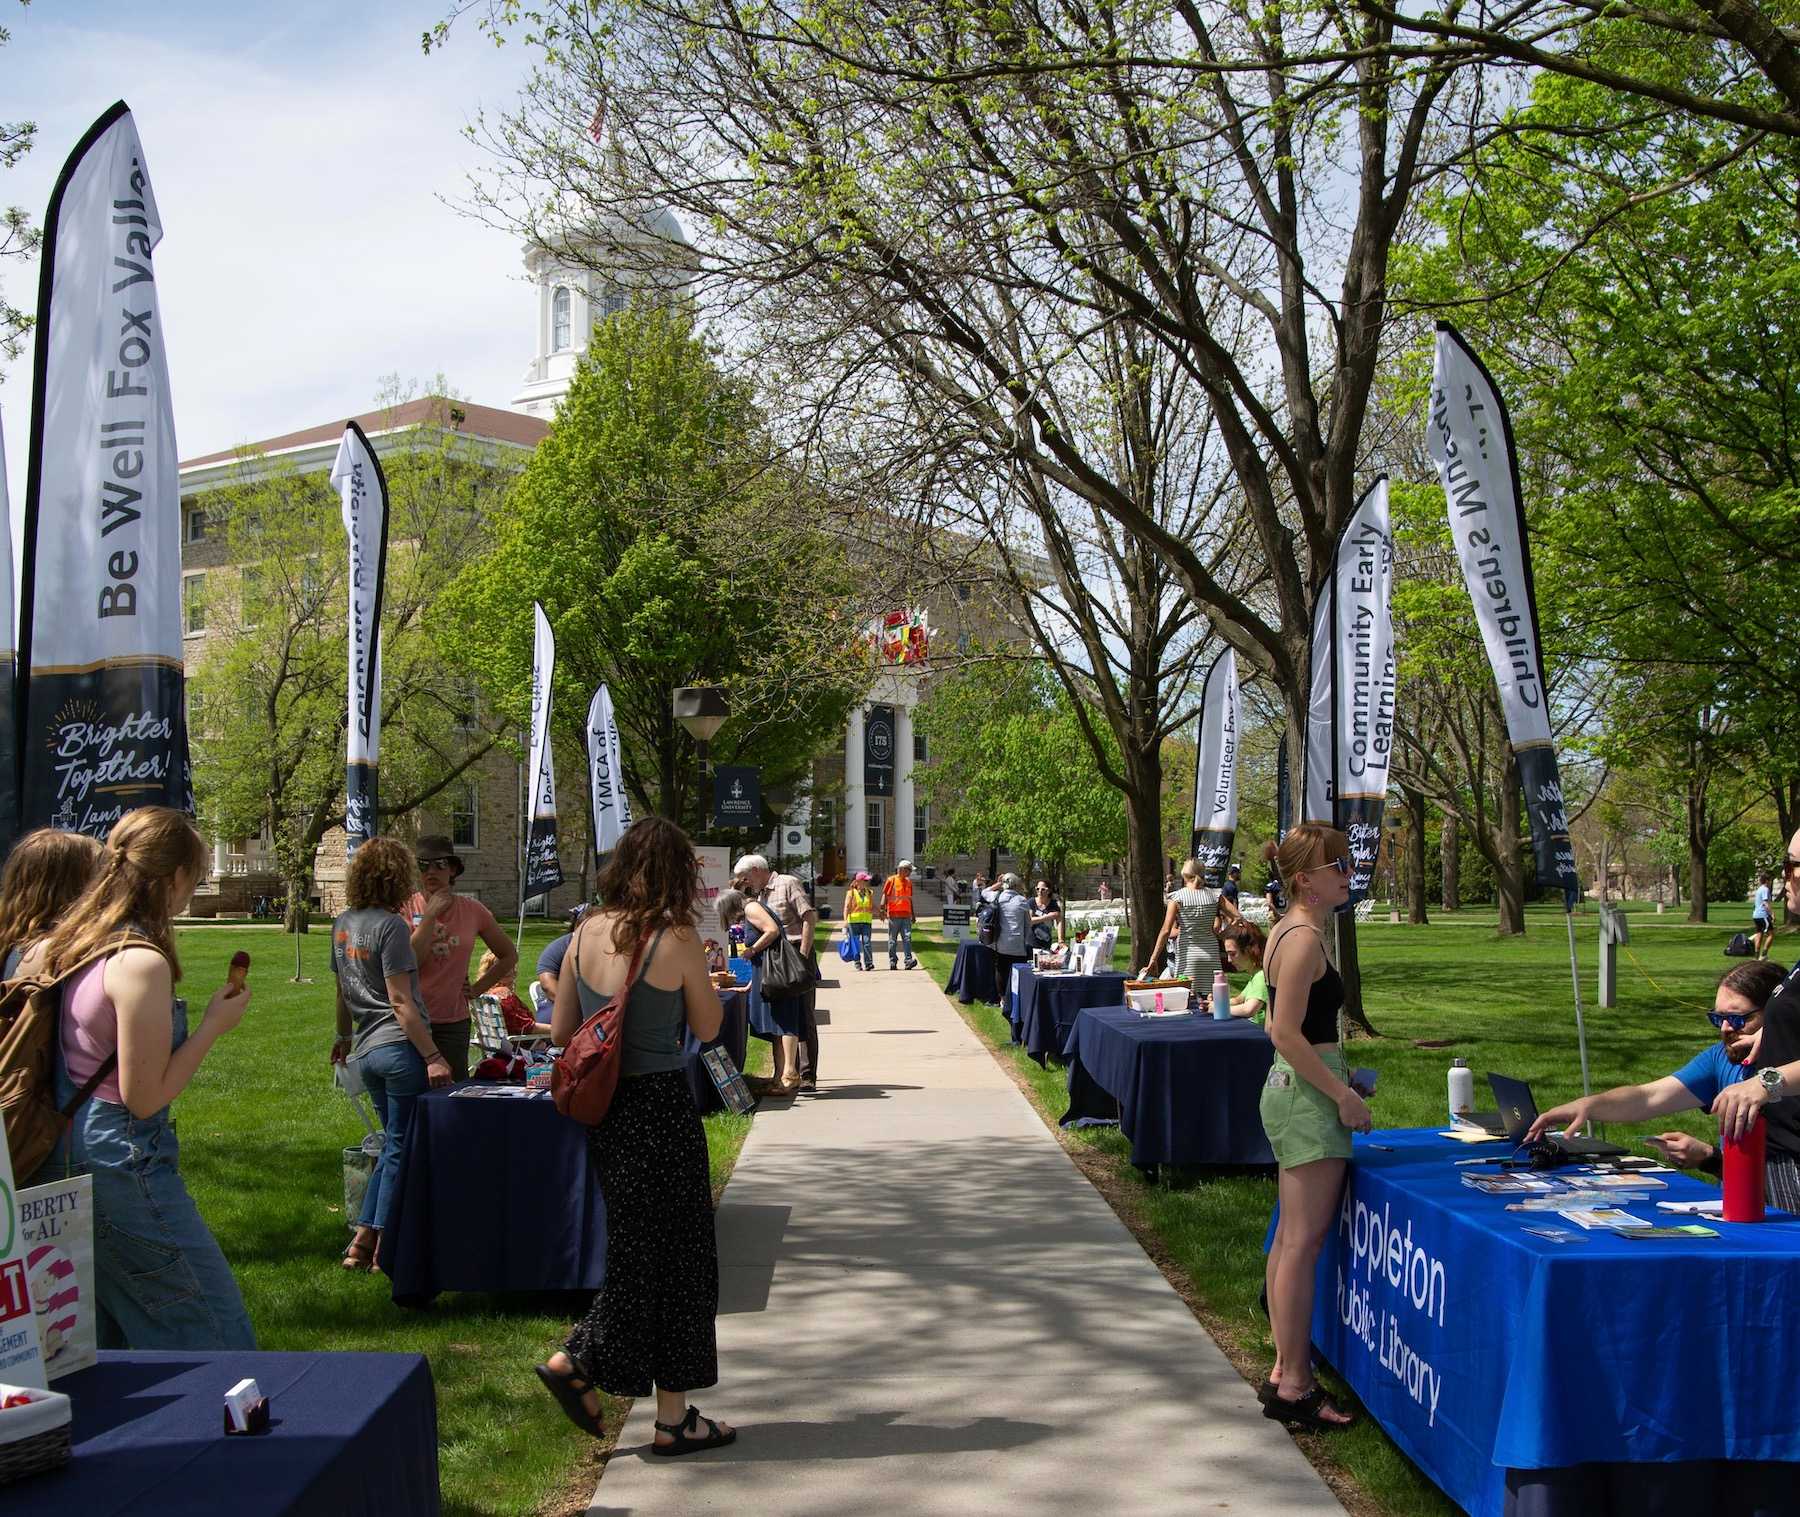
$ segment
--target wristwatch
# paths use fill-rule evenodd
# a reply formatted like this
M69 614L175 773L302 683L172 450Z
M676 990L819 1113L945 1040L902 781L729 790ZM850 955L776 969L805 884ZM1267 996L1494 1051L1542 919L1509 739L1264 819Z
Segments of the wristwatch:
M1786 1083L1780 1069L1771 1067L1759 1070L1757 1076L1770 1102L1780 1101L1788 1095Z

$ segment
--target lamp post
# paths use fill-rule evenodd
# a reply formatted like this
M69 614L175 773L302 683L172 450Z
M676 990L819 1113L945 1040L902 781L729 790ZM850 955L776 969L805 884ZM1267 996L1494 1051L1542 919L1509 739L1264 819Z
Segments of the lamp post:
M729 706L720 690L714 686L678 687L672 694L672 714L696 743L703 777L708 770L708 746L729 715Z

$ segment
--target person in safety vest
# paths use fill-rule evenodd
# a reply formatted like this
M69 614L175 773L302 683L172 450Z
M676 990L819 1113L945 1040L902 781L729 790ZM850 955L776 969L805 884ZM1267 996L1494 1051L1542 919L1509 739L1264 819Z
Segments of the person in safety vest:
M904 943L906 969L918 967L912 948L912 931L914 917L912 867L911 861L902 859L896 867L895 873L886 880L883 887L883 910L889 925L888 941L890 970L897 969L900 949Z
M859 971L873 971L872 942L872 926L876 903L870 875L865 871L857 871L846 893L844 909L850 939L856 950L855 962Z

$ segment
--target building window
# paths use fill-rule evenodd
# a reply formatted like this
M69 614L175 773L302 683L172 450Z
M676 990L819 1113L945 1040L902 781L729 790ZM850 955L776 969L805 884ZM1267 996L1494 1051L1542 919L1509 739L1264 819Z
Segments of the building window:
M453 846L459 849L475 850L479 845L479 789L472 783L464 786L459 794L452 801L449 814L449 830Z
M913 759L915 764L924 764L928 762L928 749L926 736L915 729L913 735Z
M299 578L299 592L301 601L300 614L307 619L316 619L322 610L321 603L324 587L319 559L310 555L301 562Z
M189 683L184 683L185 721L190 736L204 734L204 701L202 695Z
M475 732L479 724L479 688L474 678L464 677L458 681L452 696L455 723L460 734L466 739Z
M197 543L203 541L207 534L207 514L204 508L197 506L189 506L185 514L185 540L189 543Z
M834 846L837 841L837 831L835 809L835 802L829 799L819 799L814 802L814 830L823 846Z
M914 834L912 852L915 857L920 857L928 851L929 826L928 805L919 802L914 808Z
M881 801L873 800L866 802L867 823L866 838L867 855L870 865L875 865L884 857L884 807Z
M181 587L181 598L184 635L194 635L205 631L204 583L204 572L183 575Z
M248 630L258 626L264 598L263 576L259 565L245 565L240 570L239 609L239 623L242 628Z
M617 286L606 286L598 299L597 306L601 320L624 312L628 303L626 294Z
M973 587L966 583L959 582L953 586L956 600L960 603L966 604L972 599Z
M558 286L552 295L551 320L552 329L551 340L551 352L567 351L571 345L570 291L565 287Z

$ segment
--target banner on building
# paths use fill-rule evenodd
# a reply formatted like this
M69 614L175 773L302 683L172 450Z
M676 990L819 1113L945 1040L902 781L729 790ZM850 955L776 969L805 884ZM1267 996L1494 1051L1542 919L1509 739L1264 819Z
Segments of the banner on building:
M44 221L20 583L18 781L22 831L46 824L103 838L124 812L153 803L193 811L184 692L178 462L163 329L152 256L163 232L136 123L120 101L91 127L63 166Z
M534 633L529 750L528 824L524 876L524 894L527 899L547 893L562 883L558 844L554 766L551 737L552 697L555 657L554 635L541 605L534 601Z
M1439 322L1427 443L1445 489L1450 527L1500 697L1528 808L1538 881L1559 883L1567 910L1573 910L1581 895L1552 735L1529 551L1512 427L1505 404L1484 365L1453 326Z
M340 496L342 521L348 538L348 719L345 818L346 854L377 834L379 747L382 697L380 631L387 545L388 499L383 470L366 436L354 420L348 422L330 477Z
M1241 713L1235 651L1227 647L1209 668L1203 686L1198 738L1192 842L1193 856L1201 866L1204 884L1215 889L1225 884L1237 827L1237 763Z
M586 719L585 738L589 762L589 790L590 818L597 862L613 851L632 820L621 763L618 730L608 687L602 682L592 697Z
M714 769L713 786L713 826L719 828L747 828L760 831L763 819L759 767L720 765Z
M869 796L891 796L894 792L896 741L896 709L890 704L873 704L866 709L864 732L863 776L865 794Z
M19 832L19 758L15 677L15 619L11 519L3 425L0 425L0 858L9 851Z
M52 1381L97 1362L97 1333L92 1180L90 1175L78 1175L18 1192L16 1212L19 1238L23 1247L27 1279L47 1381Z

